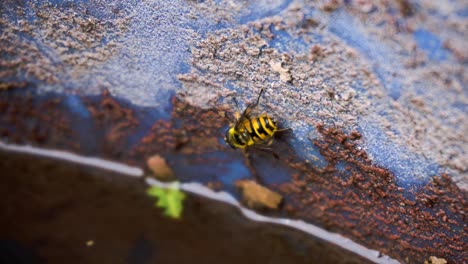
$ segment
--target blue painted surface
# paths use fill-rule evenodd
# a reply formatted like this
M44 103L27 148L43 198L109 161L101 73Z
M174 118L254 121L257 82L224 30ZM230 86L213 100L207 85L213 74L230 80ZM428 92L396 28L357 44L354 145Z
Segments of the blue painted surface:
M440 175L441 171L440 167L435 163L422 156L410 152L403 146L399 146L392 142L378 126L371 121L363 120L359 120L359 131L363 136L366 145L367 151L371 156L374 162L378 165L390 170L395 176L398 185L407 189L415 186L419 186L427 182L431 176L435 176Z
M86 4L89 3L89 0L48 0L47 2L53 5L58 6L64 6L66 7L70 5Z
M281 162L281 161L273 157L273 152L277 150L272 150L271 152L267 151L262 151L263 153L258 152L254 154L250 155L250 159L253 166L256 172L258 179L261 183L270 184L279 184L289 182L291 178L291 172L293 171L285 167Z
M348 176L352 174L352 170L345 169L347 168L345 167L352 165L345 161L340 161L338 162L337 163L335 167L336 167L339 171L345 175L349 175Z
M260 19L266 17L277 15L282 11L288 7L292 0L282 0L278 5L274 5L265 3L266 1L259 6L259 2L254 1L248 3L248 7L244 9L247 10L246 14L240 15L239 20L240 24L247 24L248 22Z
M319 148L312 144L310 134L316 133L316 129L311 125L307 125L303 128L298 130L294 130L292 134L288 137L288 141L291 146L294 150L297 155L309 161L312 166L316 168L325 168L328 163L320 153Z
M298 53L305 53L310 48L308 44L300 37L299 38L289 35L286 31L282 30L278 30L273 27L275 26L270 26L270 31L274 34L274 38L268 43L269 47L277 49L280 52L289 52L294 51Z
M99 152L96 135L95 136L95 131L91 114L88 110L79 96L75 95L67 95L63 96L63 100L62 105L72 113L75 114L71 116L70 120L73 124L74 132L79 139L79 143L81 151L86 154L90 155L94 155Z
M287 47L288 43L289 43L294 40L293 39L286 31L282 30L277 30L273 27L275 26L270 26L271 31L274 35L273 40L269 41L269 45L271 48L275 48L279 50L281 52L288 50Z
M460 101L458 101L454 103L453 106L454 107L461 110L462 111L466 113L468 113L468 104Z
M354 17L342 10L338 10L331 15L329 27L331 33L333 33L341 39L348 45L359 51L361 55L369 60L372 64L374 73L376 74L392 99L397 100L401 94L401 90L403 86L400 81L394 75L397 69L401 69L401 63L392 58L393 51L388 48L382 42L372 38L372 37L362 31L361 29L364 25L359 22Z
M458 15L465 18L468 17L468 7L464 8L460 10L457 10L456 13Z
M84 105L82 101L78 96L74 95L66 95L64 99L65 103L70 109L72 112L83 118L90 118L90 113Z
M223 169L220 170L221 174L219 178L223 184L230 186L234 185L235 181L246 178L250 177L250 173L248 169L245 165L245 164L238 160L234 160L234 161L224 164Z
M443 44L441 40L438 36L431 32L427 30L423 29L417 29L413 35L418 47L419 48L425 51L428 56L431 60L438 61L443 61L447 59L449 55L449 51L443 48Z
M188 182L194 181L206 183L213 181L219 181L228 186L233 186L235 181L244 178L250 178L250 172L242 161L242 159L233 159L232 154L238 157L242 157L242 153L233 151L231 154L220 151L204 153L200 155L181 155L173 154L167 158L180 165L173 168L175 172L179 177L181 181Z

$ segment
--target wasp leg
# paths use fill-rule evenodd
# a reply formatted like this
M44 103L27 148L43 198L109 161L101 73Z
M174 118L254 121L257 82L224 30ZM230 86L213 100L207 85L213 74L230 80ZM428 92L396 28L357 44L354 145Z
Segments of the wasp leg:
M256 182L257 182L260 184L264 184L264 183L257 171L253 165L253 163L251 159L251 155L248 153L246 149L242 149L244 150L242 151L245 157L246 163L246 167L251 171L252 175Z
M241 113L238 102L237 101L235 97L232 98L236 106L237 111L234 114L234 118L235 116L236 121L240 119L241 115L240 113Z
M270 146L271 146L273 142L273 138L270 138L270 139L264 142L263 145L257 146L259 145L253 146L251 146L257 149L259 149L263 151L267 151L267 152L272 154L275 159L279 159L279 155L276 153L274 149L269 147Z
M273 150L275 149L269 148L264 147L266 148L264 148L260 147L260 149L268 152L272 154L271 155L276 159L279 160L279 155Z
M273 141L273 138L271 138L264 143L268 146L272 145Z
M240 112L236 112L234 113L235 121L239 120L241 116Z
M254 148L258 149L270 152L271 151L273 151L273 149L268 147L262 147L258 146Z

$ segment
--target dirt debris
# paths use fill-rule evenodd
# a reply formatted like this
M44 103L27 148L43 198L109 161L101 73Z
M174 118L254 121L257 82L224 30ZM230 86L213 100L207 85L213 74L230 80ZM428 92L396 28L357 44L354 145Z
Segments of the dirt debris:
M175 179L175 175L173 171L162 156L158 155L150 156L147 160L147 165L148 167L156 178L157 179L161 181L171 181Z
M237 187L241 189L242 193L243 200L248 207L258 209L268 208L269 209L278 209L279 206L282 200L282 196L279 194L265 187L258 184L257 182L249 180L240 180L235 183Z
M325 11L328 12L332 12L334 11L343 5L343 0L320 0L319 3L320 8Z
M429 260L424 261L424 264L447 264L447 261L443 258L438 258L434 256L431 256L429 259Z
M289 82L292 80L292 76L291 75L290 70L283 67L281 62L278 62L270 61L269 65L271 66L272 70L280 74L280 80L284 82Z
M468 47L464 44L466 44L463 40L457 39L449 39L444 42L444 47L450 50L454 53L456 57L461 63L465 63L468 62Z

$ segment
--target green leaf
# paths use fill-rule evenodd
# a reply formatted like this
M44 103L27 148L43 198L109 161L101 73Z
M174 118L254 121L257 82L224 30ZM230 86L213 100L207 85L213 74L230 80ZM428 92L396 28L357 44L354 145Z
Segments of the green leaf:
M154 206L165 209L164 213L168 216L177 219L179 219L182 213L183 209L183 201L185 198L185 194L181 191L180 191L178 182L173 184L168 188L166 188L155 186L150 187L147 191L147 194L158 199Z

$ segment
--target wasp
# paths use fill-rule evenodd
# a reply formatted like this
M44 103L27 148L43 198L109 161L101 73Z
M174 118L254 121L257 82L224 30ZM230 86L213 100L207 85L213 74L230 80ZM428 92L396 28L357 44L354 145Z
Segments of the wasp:
M276 132L285 130L289 130L289 128L285 129L278 129L277 123L273 118L266 114L262 114L258 116L252 116L251 113L257 106L264 91L262 88L255 103L248 105L242 113L236 112L236 120L235 124L227 129L225 136L225 140L229 146L235 149L243 149L250 146L270 145ZM239 107L235 98L233 99L238 109Z

